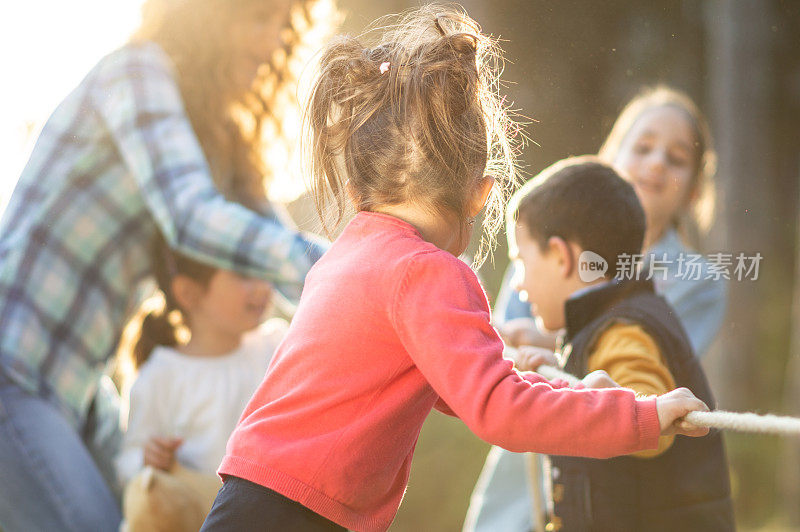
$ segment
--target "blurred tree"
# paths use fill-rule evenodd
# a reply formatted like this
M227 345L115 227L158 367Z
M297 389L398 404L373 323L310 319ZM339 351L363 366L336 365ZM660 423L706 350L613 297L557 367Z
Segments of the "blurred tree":
M780 2L776 31L778 68L782 81L778 88L778 102L784 103L775 114L784 125L782 131L789 134L781 134L776 140L780 149L781 175L794 175L795 183L800 182L800 140L797 135L800 113L800 56L797 52L800 48L800 3ZM783 413L800 417L800 209L795 208L794 215L787 220L787 224L794 219L794 279L791 318L790 356L786 368L783 390ZM793 439L784 439L779 460L777 487L782 510L786 512L786 525L800 530L800 507L797 503L800 499L800 441ZM800 206L797 187L790 196Z
M786 524L796 527L800 527L800 507L797 503L800 498L800 442L793 439L787 439L783 443L779 459L784 466L777 469L779 493L781 506L786 513ZM793 293L792 320L793 325L790 344L790 354L784 384L784 401L783 410L787 415L800 416L800 282L795 282ZM796 246L795 265L795 280L800 279L800 246L799 241ZM800 228L800 216L797 216L797 227Z
M707 365L721 407L733 410L776 410L780 405L779 385L788 350L788 325L792 279L790 244L786 245L784 225L787 218L793 220L794 198L787 190L796 190L796 183L789 181L778 187L777 170L780 164L776 140L779 135L775 96L780 75L776 63L777 6L775 2L758 3L715 1L704 4L708 39L706 53L709 60L707 91L710 97L710 117L719 156L718 181L718 214L712 237L713 248L748 256L762 256L758 280L732 280L729 284L729 310L716 355L709 358ZM727 438L733 468L735 501L740 522L750 525L763 522L775 514L776 504L773 476L775 471L777 438L761 438L748 435L730 434Z

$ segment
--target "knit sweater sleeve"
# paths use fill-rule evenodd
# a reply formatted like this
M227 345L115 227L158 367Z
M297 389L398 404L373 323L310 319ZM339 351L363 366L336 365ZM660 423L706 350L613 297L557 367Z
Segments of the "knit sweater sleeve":
M535 384L545 382L556 389L561 388L570 387L569 382L560 379L548 380L537 373L533 372L519 372L519 374L522 379ZM447 415L454 417L458 417L458 415L440 398L434 406L435 409ZM583 389L583 384L579 384L571 387L577 389Z
M436 393L475 434L489 442L517 452L530 451L552 454L604 458L656 447L660 430L654 400L637 399L631 390L620 389L592 390L556 389L547 381L522 377L502 355L503 343L490 323L486 297L474 274L467 266L445 252L428 252L417 255L408 263L399 279L392 314L397 333L406 350Z

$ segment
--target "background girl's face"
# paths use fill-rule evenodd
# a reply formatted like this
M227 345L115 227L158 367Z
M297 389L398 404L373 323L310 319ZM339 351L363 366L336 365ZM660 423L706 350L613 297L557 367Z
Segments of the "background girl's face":
M691 202L696 171L696 142L694 130L686 115L679 109L667 105L647 110L638 118L621 144L614 163L634 187L647 217L648 229L655 229L658 234L669 225L677 214Z
M269 309L272 298L272 288L268 282L253 278L242 276L227 270L218 270L214 274L205 288L195 307L191 309L191 315L194 322L199 317L203 324L213 326L229 334L240 334L256 328L264 319L266 313Z
M276 51L284 45L283 33L288 30L290 18L291 0L278 0L273 2L261 1L251 1L238 13L230 28L231 48L233 70L232 74L238 87L245 89L249 88L253 83L261 66L269 62Z

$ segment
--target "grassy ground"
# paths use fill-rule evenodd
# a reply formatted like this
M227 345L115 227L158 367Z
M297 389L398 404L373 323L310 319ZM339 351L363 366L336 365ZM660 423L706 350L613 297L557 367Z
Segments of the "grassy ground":
M390 532L417 532L422 531L453 532L461 530L472 489L483 465L489 446L471 433L462 422L434 411L425 423L414 457L409 486L395 522L390 528Z

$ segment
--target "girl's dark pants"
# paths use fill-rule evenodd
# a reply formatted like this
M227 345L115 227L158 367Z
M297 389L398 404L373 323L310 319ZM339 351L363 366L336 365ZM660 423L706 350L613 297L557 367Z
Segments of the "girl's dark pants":
M245 532L254 531L299 532L347 531L346 529L316 513L304 506L270 489L238 477L226 476L210 512L201 528L201 532Z

